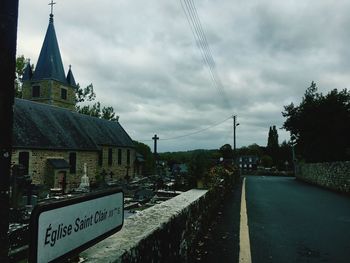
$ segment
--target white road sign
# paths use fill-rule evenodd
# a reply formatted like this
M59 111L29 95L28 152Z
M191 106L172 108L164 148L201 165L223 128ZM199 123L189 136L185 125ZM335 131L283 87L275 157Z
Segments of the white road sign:
M31 220L31 234L32 238L30 246L30 262L49 262L63 259L78 253L110 235L120 230L123 224L124 215L123 206L123 191L115 189L114 190L87 195L82 197L48 204L39 205L33 212Z

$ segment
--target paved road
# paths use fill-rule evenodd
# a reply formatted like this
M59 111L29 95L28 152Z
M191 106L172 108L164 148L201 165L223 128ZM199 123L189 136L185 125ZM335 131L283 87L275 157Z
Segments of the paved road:
M273 177L246 177L246 198L252 261L254 263L277 262L277 263L328 262L334 263L338 262L350 263L350 198L333 192L297 181L293 178Z

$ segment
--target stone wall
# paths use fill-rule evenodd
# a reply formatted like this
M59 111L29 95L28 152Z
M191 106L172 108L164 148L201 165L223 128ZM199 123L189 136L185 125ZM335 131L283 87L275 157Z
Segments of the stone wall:
M300 165L300 169L297 175L297 178L304 181L324 187L330 189L344 193L350 193L350 161L346 162L321 163L305 164Z
M73 87L68 85L63 85L59 82L54 80L42 80L40 81L33 81L35 82L27 81L24 82L22 88L22 98L33 101L39 102L73 110L75 110L75 91ZM32 90L33 86L40 86L40 96L33 98L32 95ZM67 100L61 98L61 89L67 90Z
M135 149L127 148L103 146L102 149L102 165L98 167L98 172L102 172L103 169L107 174L106 180L112 180L124 178L128 174L130 178L134 176L134 164L136 156L136 152ZM112 161L110 165L108 158L109 157L109 149L112 149ZM129 159L129 164L127 160L128 149L130 154ZM119 151L122 155L119 157ZM121 162L119 164L119 158Z
M167 201L142 211L133 216L125 219L122 230L80 254L88 262L177 262L189 262L193 253L193 248L201 229L206 228L209 224L213 213L225 196L225 189L229 189L229 186L225 187L224 183L210 190L205 190L193 189L186 192Z
M124 178L127 172L132 177L134 173L135 150L130 148L130 165L128 166L126 162L127 148L122 148L122 163L118 166L117 159L117 155L113 155L112 165L108 165L108 159L103 160L102 166L99 166L98 161L99 156L98 152L80 151L49 150L14 149L13 148L11 162L12 160L12 165L18 164L19 158L19 153L22 151L29 153L29 162L28 173L32 178L32 182L35 184L44 184L47 177L54 176L50 174L47 160L51 158L64 159L69 163L69 152L76 152L76 172L73 174L67 174L68 188L73 188L78 187L83 173L84 162L87 164L87 171L90 181L93 182L97 174L101 173L104 168L107 174L106 180L114 180L120 178ZM108 148L103 146L104 152L103 156L108 157ZM113 153L117 152L117 148L113 148ZM110 172L114 173L111 178Z

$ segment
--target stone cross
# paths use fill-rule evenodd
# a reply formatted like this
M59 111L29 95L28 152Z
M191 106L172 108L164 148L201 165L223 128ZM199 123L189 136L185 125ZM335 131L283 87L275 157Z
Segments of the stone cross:
M156 157L157 153L157 140L159 140L159 138L155 133L154 137L151 138L154 140L154 154Z
M54 0L51 0L51 3L47 4L51 6L51 15L53 15L53 5L57 3L52 1Z

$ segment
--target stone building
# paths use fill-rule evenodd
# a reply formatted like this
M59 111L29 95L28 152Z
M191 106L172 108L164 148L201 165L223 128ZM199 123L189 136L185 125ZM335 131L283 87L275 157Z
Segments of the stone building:
M134 163L136 156L134 145L130 137L118 121L110 121L77 113L75 109L75 91L77 86L70 66L66 76L64 70L56 35L53 20L53 14L50 14L49 24L36 67L33 73L28 61L23 77L22 99L16 99L14 107L14 125L12 163L23 165L35 184L44 184L52 188L73 188L78 186L82 175L84 163L87 163L88 176L92 181L103 172L107 181L134 176Z

